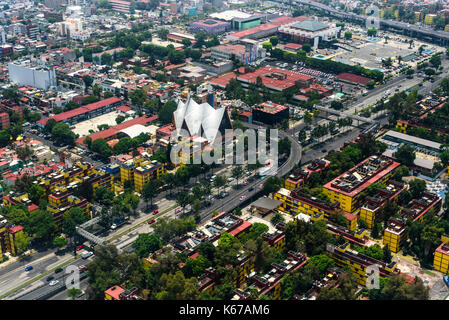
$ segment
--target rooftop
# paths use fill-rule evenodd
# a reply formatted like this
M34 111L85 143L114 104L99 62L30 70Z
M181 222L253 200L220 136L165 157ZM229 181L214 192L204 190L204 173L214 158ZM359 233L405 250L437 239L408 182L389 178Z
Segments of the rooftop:
M338 192L351 197L355 196L372 184L376 182L398 167L400 163L391 160L387 158L375 156L371 156L355 166L351 169L324 185L324 188Z
M308 19L310 20L299 21L301 22L295 22L289 26L294 28L308 31L313 32L319 31L328 28L328 25L316 20L312 20Z

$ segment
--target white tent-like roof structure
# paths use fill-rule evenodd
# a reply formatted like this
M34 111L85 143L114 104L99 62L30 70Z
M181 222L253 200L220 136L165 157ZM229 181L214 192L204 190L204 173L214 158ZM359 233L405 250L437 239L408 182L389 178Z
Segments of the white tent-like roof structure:
M207 103L198 104L190 96L184 104L181 100L178 102L178 106L174 114L174 120L177 134L179 135L184 123L185 123L190 135L192 136L196 135L200 136L204 135L208 142L212 143L215 139L224 115L225 115L225 107L215 109Z
M137 124L121 130L120 132L124 133L130 137L130 138L134 138L138 136L142 133L145 133L150 135L150 136L154 135L157 128L158 127L152 126L147 127L140 124Z

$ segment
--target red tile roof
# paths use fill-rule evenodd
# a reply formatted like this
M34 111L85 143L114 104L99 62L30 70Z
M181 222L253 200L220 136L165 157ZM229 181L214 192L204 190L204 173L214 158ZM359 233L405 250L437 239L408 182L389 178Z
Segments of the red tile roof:
M122 101L118 98L116 97L112 97L107 99L106 99L93 103L68 111L55 115L51 117L40 120L38 122L45 126L45 125L49 119L53 119L57 121L57 122L74 117L75 116L83 114L94 110L108 105L116 103Z
M294 86L295 86L295 81L301 80L304 81L309 81L313 79L312 77L307 75L292 71L269 66L265 66L265 67L258 69L251 73L242 74L237 77L237 80L249 83L257 84L257 77L261 77L262 82L266 87L283 91ZM271 77L274 73L275 74L286 76L284 80Z
M119 286L117 285L116 285L105 291L105 294L110 296L114 299L116 300L120 300L119 296L120 296L121 293L125 292L125 290Z
M293 50L297 50L303 47L302 46L301 44L291 43L289 43L285 45L284 48L292 49Z
M252 223L251 223L247 221L243 221L243 223L239 226L228 233L234 236L237 236L252 226Z
M25 228L20 225L15 225L17 226L14 226L10 228L9 228L8 232L9 230L9 233L14 234L24 229Z
M340 73L336 78L340 80L347 81L354 83L359 83L363 85L365 85L370 81L373 79L357 75L350 73Z
M229 83L231 79L235 79L237 76L236 74L232 72L212 79L210 80L209 81L210 84L216 85L222 88L225 88L228 83Z

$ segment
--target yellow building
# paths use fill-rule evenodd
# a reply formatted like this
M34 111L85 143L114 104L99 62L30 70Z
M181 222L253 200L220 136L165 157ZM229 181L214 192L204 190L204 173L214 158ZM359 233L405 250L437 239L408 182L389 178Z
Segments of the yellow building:
M150 161L143 162L141 166L136 168L134 174L134 187L135 191L141 192L146 184L151 180L160 179L164 173L165 175L165 167L161 164L154 160L150 162Z
M322 218L328 221L330 216L341 212L347 220L347 226L350 230L355 231L357 227L357 217L354 215L346 212L342 212L337 202L329 203L304 193L299 189L291 191L284 188L282 188L277 192L275 193L274 198L276 200L282 201L281 205L278 209L284 212L291 214L295 216L300 213L304 213L312 217L313 219L318 220Z
M394 170L401 164L385 157L371 156L348 171L342 174L333 180L323 186L323 193L327 195L331 202L338 202L343 210L347 212L352 213L359 209L362 204L360 202L360 197L365 190L371 185L376 184L383 183L390 179Z
M328 244L326 249L329 255L335 262L338 267L343 268L348 267L360 285L366 286L367 274L367 267L373 265L378 265L380 277L389 277L396 274L399 274L399 269L397 269L397 263L395 262L388 264L357 252L350 249L350 244L347 243L340 246L336 246L331 244Z
M154 179L159 179L165 172L165 167L161 164L154 160L147 160L141 157L137 158L131 159L125 162L120 165L120 180L123 185L126 181L130 181L133 184L135 191L141 192L145 184Z
M395 253L399 252L402 245L406 240L407 236L406 225L404 221L397 219L389 219L387 227L384 231L383 244L388 246L391 252Z
M13 255L17 255L17 250L15 242L15 237L19 234L23 233L24 228L19 225L13 226L2 216L0 216L0 262L3 262L3 256L6 252L10 252Z
M441 239L443 243L436 249L434 256L434 262L433 266L435 270L439 271L445 274L448 274L449 268L449 236L445 235L442 235Z
M415 12L415 23L418 22L420 22L422 19L422 12L416 11Z
M389 181L387 187L384 189L379 188L376 192L378 193L373 197L366 197L364 205L361 207L359 215L359 220L362 220L366 222L368 228L370 229L374 226L374 222L376 219L376 217L388 201L397 202L398 197L402 192L405 188L405 184L399 182L393 181Z
M63 192L58 191L53 193L48 196L47 211L52 214L56 224L61 228L63 221L63 216L65 212L74 207L81 208L85 214L91 218L91 205L86 199L82 199L75 196L70 192L67 191Z
M396 127L395 128L400 132L405 134L407 133L407 129L408 123L405 121L398 120L396 124Z
M428 14L425 16L424 23L428 25L432 25L434 23L434 19L435 19L437 15L435 14Z

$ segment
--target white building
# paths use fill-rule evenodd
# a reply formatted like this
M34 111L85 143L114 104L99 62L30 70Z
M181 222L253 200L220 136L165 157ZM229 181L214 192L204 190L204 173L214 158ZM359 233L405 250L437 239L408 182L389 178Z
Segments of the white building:
M308 43L312 42L314 49L317 49L319 41L330 41L336 39L338 35L341 28L339 27L332 27L322 22L315 20L309 19L303 21L290 23L279 27L278 31L282 34L289 37L289 41L296 43Z
M8 64L9 76L10 82L20 85L28 85L40 89L47 90L51 87L56 87L57 84L55 71L54 68L50 68L45 66L32 64L29 60L24 61L20 61Z

